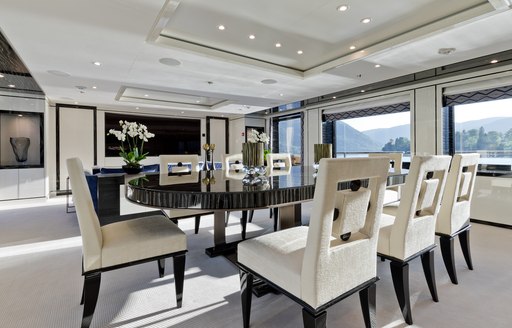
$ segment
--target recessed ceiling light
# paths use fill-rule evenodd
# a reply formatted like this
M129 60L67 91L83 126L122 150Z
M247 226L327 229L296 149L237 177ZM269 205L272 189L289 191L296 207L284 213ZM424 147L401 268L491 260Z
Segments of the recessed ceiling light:
M361 93L364 93L365 92L364 88L362 91L361 89Z
M277 83L277 81L273 79L265 79L260 82L263 84L273 84Z
M23 117L23 115L22 114L18 114L18 117Z
M0 78L4 78L4 75L0 74Z
M382 66L379 64L375 64L374 66L375 68L379 68Z
M368 18L364 18L360 21L362 22L360 23L367 24L371 22L371 18L366 17Z
M494 59L489 62L492 64L498 63L498 60L496 59Z
M303 51L302 50L298 50L297 53L297 54L302 55L303 53Z
M341 5L336 8L337 10L338 11L343 12L348 10L349 8L349 6L345 4Z
M196 100L196 103L200 103L200 100Z
M184 114L184 111L181 111L181 114Z
M158 61L162 64L170 66L177 66L181 65L181 62L173 58L162 58Z
M92 86L92 89L97 89L97 87L96 86Z
M249 34L249 39L255 39L255 35L251 34L250 36Z
M144 94L144 97L149 97L149 95L148 94Z
M95 61L92 63L96 66L101 66L102 65L101 62L97 61Z
M282 93L278 94L281 96L284 96L284 94Z
M277 43L276 42L275 47L280 48L281 47L281 43Z
M356 46L352 45L348 48L351 50L357 49L356 48Z
M78 104L77 100L76 102L75 100L74 104Z
M336 96L333 96L332 99L336 99Z
M9 84L8 87L13 88L15 88L15 85L13 84Z
M136 110L140 109L138 108L140 107L135 107Z
M223 25L218 25L218 29L221 30L225 30L225 26Z

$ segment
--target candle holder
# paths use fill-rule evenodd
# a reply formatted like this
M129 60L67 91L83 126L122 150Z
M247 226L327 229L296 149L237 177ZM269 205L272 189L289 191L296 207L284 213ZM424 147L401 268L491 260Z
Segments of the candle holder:
M205 152L205 156L202 169L204 171L208 171L208 153L210 150L210 145L206 143L202 145L202 147Z
M210 144L209 146L211 154L210 159L211 163L211 167L210 168L212 171L215 170L214 159L214 154L215 146L217 145L213 144Z

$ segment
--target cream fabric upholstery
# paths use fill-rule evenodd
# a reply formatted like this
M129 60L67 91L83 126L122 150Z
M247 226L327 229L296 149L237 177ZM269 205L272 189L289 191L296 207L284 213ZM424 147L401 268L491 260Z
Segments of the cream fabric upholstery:
M270 153L268 154L267 155L267 165L270 169L277 168L289 168L292 166L291 155L290 153ZM278 161L283 161L281 162L276 162Z
M371 157L385 157L389 158L390 162L390 168L396 172L400 172L402 169L403 157L403 153L369 153L368 156ZM401 195L401 191L402 185L397 185L393 186L387 187L385 194L384 203L386 205L393 202L400 200Z
M238 244L238 261L242 264L296 296L315 309L376 276L376 247L384 194L389 163L388 159L349 158L351 159L322 159L316 184L310 227L297 227L265 235ZM365 213L365 222L361 228L352 232L351 238L346 241L332 237L333 215L335 211L338 182L369 178L370 206L354 206L360 211Z
M222 157L222 162L223 168L225 171L232 170L242 170L243 166L242 161L243 157L242 153L237 153L233 154L223 154Z
M186 236L175 224L162 215L151 216L114 223L101 227L97 216L94 210L91 196L86 182L82 165L78 158L67 159L67 166L70 178L83 244L83 260L84 272L108 267L114 265L145 259L179 251L187 250Z
M371 192L367 189L361 189L355 192L347 190L339 191L336 192L336 203L335 207L338 209L339 213L338 217L333 221L333 231L332 236L336 238L353 231L358 231L364 226L366 215L366 209L370 200Z
M392 206L390 211L385 207L383 211L386 214L395 214L396 216L392 225L381 228L378 245L378 252L404 261L410 256L434 244L436 220L445 184L451 156L414 156L398 207ZM438 182L425 183L427 172L434 172L432 181L438 180ZM418 204L423 209L417 213ZM435 192L431 189L435 186Z
M178 155L175 154L171 155L159 155L160 169L160 173L165 173L169 172L169 163L176 164L180 162L184 164L191 163L191 171L196 172L199 170L199 155L184 155L180 154ZM173 167L173 173L179 173L188 171L188 169L183 170L183 168Z
M446 186L436 226L436 232L450 235L457 231L464 226L469 219L470 215L470 204L472 197L477 169L480 154L455 154L453 158L449 174L447 179Z
M160 163L160 182L164 181L170 184L188 183L195 178L196 183L199 175L193 174L199 171L199 155L189 155L175 154L173 155L159 155ZM184 209L163 209L162 211L170 218L177 218L197 216L211 213L211 211L204 210ZM169 163L175 164L180 162L186 166L180 167L173 166L171 173L184 173L190 171L193 173L189 176L167 177L167 173L169 172ZM185 165L189 163L191 164L191 170Z

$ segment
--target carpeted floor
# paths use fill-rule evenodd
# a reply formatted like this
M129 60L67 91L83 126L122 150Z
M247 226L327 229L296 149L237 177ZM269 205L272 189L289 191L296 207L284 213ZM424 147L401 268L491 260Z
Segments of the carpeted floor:
M82 284L81 269L81 241L75 213L66 214L63 199L55 198L47 201L5 202L0 205L0 327L7 328L49 327L54 328L79 327L83 307L79 305ZM171 260L166 265L166 277L159 279L156 263L148 263L102 274L102 283L98 303L91 327L242 327L238 273L236 267L224 257L210 258L204 254L204 249L212 245L212 216L202 218L199 235L193 235L193 219L181 220L179 225L188 235L189 251L187 255L184 300L182 309L176 309ZM456 249L457 268L460 285L451 284L441 259L439 249L436 250L436 274L440 303L435 303L431 300L419 260L412 263L410 270L411 300L413 304L413 317L416 327L510 327L512 319L510 308L512 301L512 230L477 224L473 224L471 240L475 271L469 271L465 265L460 249ZM302 327L301 308L283 295L269 294L260 298L253 297L251 327L268 327L291 328ZM379 327L405 327L392 287L388 262L379 262L377 271L381 279L377 286L377 319ZM328 327L363 327L358 295L354 295L330 308L328 314ZM272 224L267 210L258 210L249 229L248 237L270 231ZM228 241L239 239L238 213L233 211L227 233ZM309 216L308 206L304 206L303 221Z

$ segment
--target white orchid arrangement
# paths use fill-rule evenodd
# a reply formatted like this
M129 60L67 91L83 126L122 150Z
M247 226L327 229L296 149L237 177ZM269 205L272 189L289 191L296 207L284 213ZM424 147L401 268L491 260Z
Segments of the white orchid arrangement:
M121 143L120 152L119 154L128 166L138 166L140 161L146 158L148 153L144 153L143 150L144 142L147 142L151 138L155 136L155 134L149 132L145 125L135 122L131 122L120 120L119 124L122 130L118 130L110 129L108 135L114 135Z
M261 133L254 129L250 129L252 130L248 133L247 140L247 142L252 143L259 143L259 142L267 144L269 143L270 139L267 135L267 134L263 132Z

